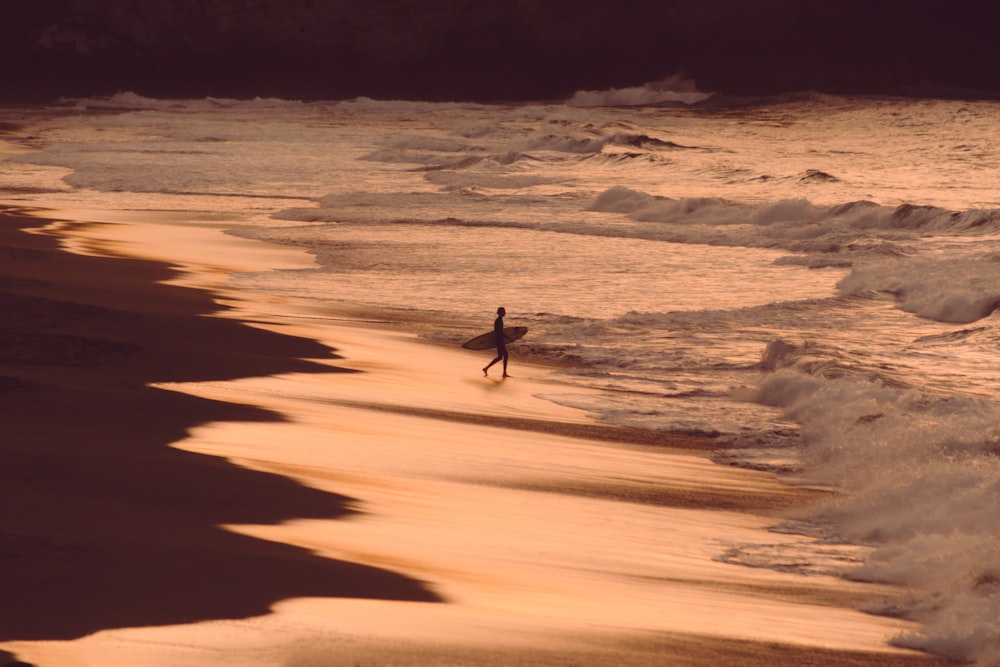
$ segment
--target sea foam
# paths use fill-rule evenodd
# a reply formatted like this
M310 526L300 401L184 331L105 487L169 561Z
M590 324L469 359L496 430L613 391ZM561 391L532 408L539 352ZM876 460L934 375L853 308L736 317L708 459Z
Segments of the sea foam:
M843 279L837 288L843 294L858 294L868 291L889 294L903 310L926 318L949 323L971 323L989 316L1000 303L1000 256L991 253L968 256L959 259L935 257L904 257L884 259L878 262L869 261L855 264L851 274Z
M1000 634L997 630L1000 608L1000 497L1000 408L991 400L968 396L939 396L892 385L874 376L821 377L805 371L798 361L802 349L782 341L769 348L768 366L778 368L762 382L757 400L784 408L786 416L800 424L804 464L803 481L837 488L835 497L814 510L812 518L819 525L834 527L838 538L874 547L865 564L845 570L845 576L906 586L908 598L902 603L872 607L876 611L901 615L923 623L922 630L895 639L899 645L941 652L951 656L991 664L1000 653Z
M570 106L587 107L614 106L644 106L670 103L693 104L709 99L712 95L698 90L695 82L676 75L662 80L648 83L640 86L602 90L578 91L565 103Z

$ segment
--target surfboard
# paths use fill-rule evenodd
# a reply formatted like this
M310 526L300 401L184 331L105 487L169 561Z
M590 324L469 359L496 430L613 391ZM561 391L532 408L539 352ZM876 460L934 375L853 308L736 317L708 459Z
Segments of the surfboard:
M489 331L473 338L462 345L463 348L473 350L484 350L494 348L496 344L495 339L495 335L493 331ZM516 327L504 327L505 342L510 343L519 339L527 333L527 327L520 326Z

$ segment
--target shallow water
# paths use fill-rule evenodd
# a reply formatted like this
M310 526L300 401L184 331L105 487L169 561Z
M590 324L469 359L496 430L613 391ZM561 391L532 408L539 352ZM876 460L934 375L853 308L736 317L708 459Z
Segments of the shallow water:
M795 527L824 539L876 547L866 564L829 564L819 543L813 555L820 568L912 586L913 596L903 614L925 623L925 633L902 641L967 659L999 654L1000 592L993 583L1000 568L998 357L995 307L1000 303L1000 104L992 102L840 98L814 95L745 103L712 99L695 106L608 108L561 105L494 106L360 100L309 104L271 100L158 101L122 95L109 100L73 101L60 108L3 110L5 119L24 123L0 164L5 199L108 209L177 210L233 220L233 234L300 247L316 255L316 268L234 275L232 285L312 300L319 308L355 304L407 319L421 335L456 344L491 325L496 306L505 305L510 325L528 325L529 337L511 348L515 357L557 361L568 366L547 399L585 409L604 421L656 430L719 433L725 463L773 468L806 482L837 486L845 495ZM780 565L783 556L747 546L757 563Z

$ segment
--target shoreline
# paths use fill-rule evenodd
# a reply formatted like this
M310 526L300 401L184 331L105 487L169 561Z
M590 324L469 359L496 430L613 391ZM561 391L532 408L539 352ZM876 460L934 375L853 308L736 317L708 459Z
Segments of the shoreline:
M350 499L310 490L280 476L245 470L218 458L181 452L167 446L201 422L231 419L265 422L282 419L281 415L253 406L200 400L147 386L154 380L226 379L245 373L329 372L329 368L299 359L333 353L313 341L256 330L234 320L200 317L217 309L208 293L162 284L175 272L161 264L139 260L75 255L59 250L53 238L23 231L42 224L11 209L0 214L0 247L5 260L0 291L8 315L2 326L0 403L5 431L0 477L15 512L4 512L1 553L8 566L0 569L5 602L0 611L0 641L75 638L106 628L242 617L266 612L278 599L315 592L315 581L340 580L342 585L320 585L330 592L436 601L436 596L419 583L388 572L322 559L298 548L250 541L216 527L230 521L278 522L302 516L335 517L350 515ZM256 579L260 585L248 589L233 574Z
M53 236L24 233L44 221L10 208L0 214L0 295L21 317L3 324L4 350L0 355L0 406L12 437L1 450L9 463L0 472L19 509L0 526L11 603L0 614L0 665L6 650L33 664L127 664L134 656L197 665L222 651L250 650L218 637L243 637L252 627L267 642L283 646L280 658L256 664L318 664L335 649L346 664L416 656L449 663L567 664L591 657L638 665L667 655L681 665L721 661L733 664L950 664L900 649L848 650L846 644L871 645L872 637L810 645L810 626L790 627L791 643L763 636L758 640L723 633L665 632L663 620L613 618L630 610L609 595L634 594L661 613L662 592L718 596L713 605L736 610L750 599L766 613L780 615L789 598L836 610L846 600L889 591L849 582L796 580L719 564L703 565L704 585L685 575L672 583L657 575L653 559L637 569L590 581L577 561L556 562L583 534L549 537L544 521L568 510L602 516L611 508L633 521L660 521L651 511L667 510L693 543L710 517L740 534L763 530L771 517L804 501L810 495L759 473L724 468L707 462L708 440L608 428L536 397L550 387L544 368L525 365L516 382L498 383L463 377L474 358L406 335L308 318L287 303L217 290L228 268L198 256L180 271L162 263L190 245L183 230L153 257L154 236L138 224L107 230L58 232L63 242L93 254L71 254ZM549 581L554 575L592 588L582 597ZM312 639L310 647L290 647L283 626ZM594 473L623 451L631 468ZM843 612L837 621L861 633L860 612ZM258 245L210 231L222 247ZM535 509L537 526L516 510L526 502ZM876 619L876 627L906 629L907 623ZM495 581L499 561L517 567ZM691 555L679 548L673 564L687 563ZM645 556L656 558L669 539ZM504 551L500 561L484 545ZM109 646L128 645L117 657ZM733 579L718 579L728 566Z

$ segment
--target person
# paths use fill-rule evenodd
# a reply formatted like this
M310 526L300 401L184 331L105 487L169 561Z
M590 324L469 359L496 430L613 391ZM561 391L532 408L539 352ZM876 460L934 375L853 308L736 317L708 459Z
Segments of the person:
M497 355L487 366L483 368L484 376L488 376L488 369L502 359L503 365L503 378L509 377L507 370L508 359L509 357L506 346L506 338L504 332L504 328L503 317L507 314L504 307L497 308L497 317L494 322L494 332Z

